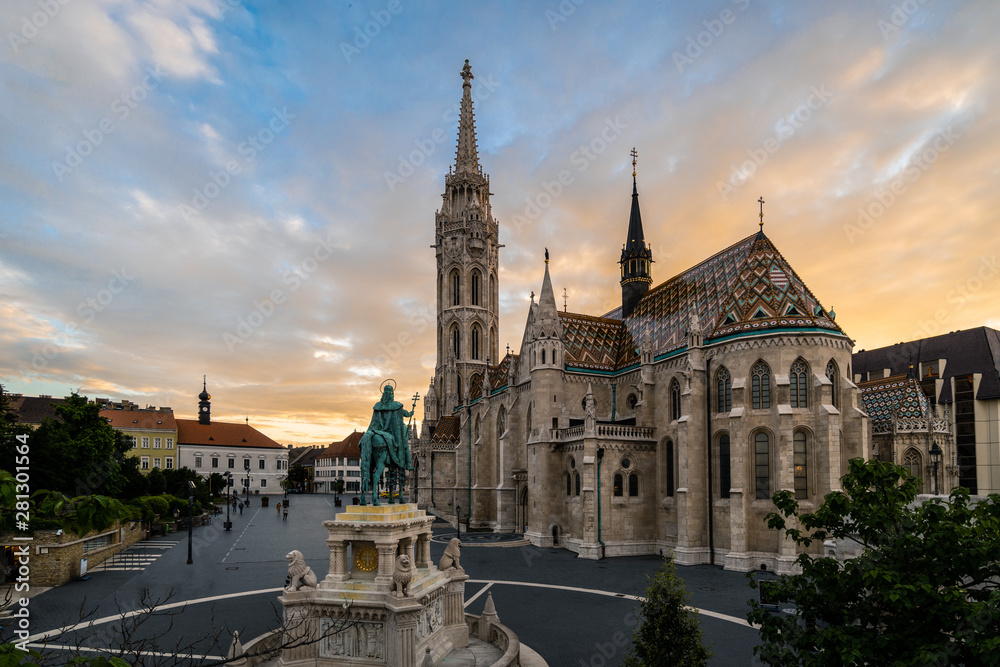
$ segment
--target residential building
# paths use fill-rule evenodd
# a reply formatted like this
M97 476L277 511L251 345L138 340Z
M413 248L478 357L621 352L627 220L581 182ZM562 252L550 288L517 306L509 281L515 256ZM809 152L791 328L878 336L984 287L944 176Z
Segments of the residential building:
M317 454L315 461L314 491L318 493L333 493L334 489L333 485L336 480L343 479L345 486L345 493L360 494L361 470L360 461L361 453L359 444L364 433L356 431L342 441L333 443L328 447Z
M157 467L162 470L178 468L178 459L177 441L178 435L177 426L171 407L166 407L142 409L137 405L128 401L116 403L103 399L97 399L98 403L106 407L100 411L101 417L106 419L114 428L132 439L133 445L127 454L139 459L139 468L144 474Z

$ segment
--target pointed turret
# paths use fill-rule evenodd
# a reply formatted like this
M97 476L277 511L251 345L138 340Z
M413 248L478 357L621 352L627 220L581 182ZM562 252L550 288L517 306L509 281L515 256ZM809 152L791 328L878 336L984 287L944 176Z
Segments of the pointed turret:
M645 242L638 199L635 167L637 153L633 147L633 188L631 208L626 241L623 246L620 260L622 296L622 319L631 315L642 296L647 292L652 282L651 274L652 252Z
M199 423L205 425L210 425L210 401L211 397L207 390L207 380L205 376L203 376L203 390L199 395Z
M549 255L547 247L545 253L545 270L536 313L535 323L537 332L535 336L561 338L562 330L549 272Z
M481 168L479 162L475 128L475 122L471 92L471 81L474 77L467 58L461 73L463 80L463 93L460 110L458 142L457 141L455 174L471 173L477 175L481 173Z

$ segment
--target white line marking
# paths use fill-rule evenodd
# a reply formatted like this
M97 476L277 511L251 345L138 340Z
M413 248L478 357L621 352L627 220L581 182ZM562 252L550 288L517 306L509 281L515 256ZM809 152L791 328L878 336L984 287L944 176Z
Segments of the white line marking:
M251 518L249 522L240 535L230 548L226 555L222 560L221 563L225 563L227 559L250 527L251 527L256 516L261 510L259 507L258 509Z
M469 579L467 583L484 583L554 589L593 594L637 601L645 601L643 597L600 590L549 584L525 582L494 580L479 580ZM704 609L692 607L687 607L706 616L738 624L747 627L753 627L749 622L743 619Z
M490 588L494 583L490 582L478 591L475 595L470 598L464 603L465 609Z

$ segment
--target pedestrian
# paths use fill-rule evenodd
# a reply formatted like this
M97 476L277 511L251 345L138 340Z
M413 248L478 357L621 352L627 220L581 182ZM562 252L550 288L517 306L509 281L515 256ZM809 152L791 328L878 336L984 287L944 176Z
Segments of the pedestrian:
M239 504L238 504L240 515L242 515L243 511L244 505L242 501L239 501Z
M280 516L281 512L282 506L281 502L279 501L276 506L276 516Z
M287 504L286 504L283 509L283 521L287 521L288 512L288 508Z

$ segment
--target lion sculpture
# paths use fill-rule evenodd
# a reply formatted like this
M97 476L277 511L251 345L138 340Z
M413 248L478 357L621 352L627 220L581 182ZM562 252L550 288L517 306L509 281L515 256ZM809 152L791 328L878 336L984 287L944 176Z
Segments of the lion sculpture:
M439 563L439 570L444 571L450 569L461 569L460 562L460 551L461 543L460 538L456 537L451 539Z
M288 592L294 592L303 587L317 588L317 577L311 568L305 563L304 558L301 552L297 550L293 550L285 556L289 564L288 575L289 582L284 589Z
M413 570L409 555L405 554L400 554L396 559L395 568L392 579L393 583L392 593L398 597L407 597L409 594L409 585L413 577Z

